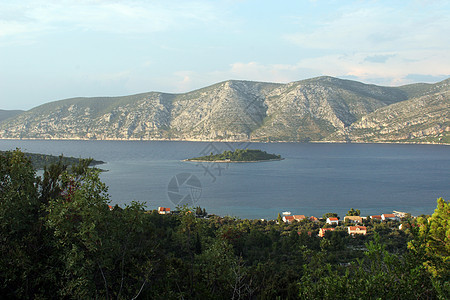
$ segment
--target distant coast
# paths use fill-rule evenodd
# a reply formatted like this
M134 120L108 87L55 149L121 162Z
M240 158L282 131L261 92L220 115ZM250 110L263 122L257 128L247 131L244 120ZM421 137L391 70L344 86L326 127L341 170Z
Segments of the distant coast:
M413 142L391 141L384 141L376 142L350 141L352 142L326 140L320 141L310 141L306 142L298 141L277 141L243 140L225 139L221 140L199 139L186 139L178 138L174 139L162 138L142 139L134 138L104 138L100 139L86 138L18 138L0 137L0 140L21 140L44 141L161 141L184 142L223 143L240 143L244 142L253 143L265 143L269 144L288 143L302 144L300 143L309 144L388 144L411 145L439 145L450 146L450 143L440 142Z

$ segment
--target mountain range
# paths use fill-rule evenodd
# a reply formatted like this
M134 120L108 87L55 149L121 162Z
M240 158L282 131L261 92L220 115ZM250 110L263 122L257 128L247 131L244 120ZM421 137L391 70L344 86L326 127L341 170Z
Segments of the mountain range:
M24 112L14 112L5 119L0 113L0 139L87 139L110 140L190 140L197 141L326 142L359 142L450 143L450 78L434 84L421 83L394 87L386 87L325 76L285 84L230 80L187 93L177 94L154 92L118 97L72 98L48 103Z

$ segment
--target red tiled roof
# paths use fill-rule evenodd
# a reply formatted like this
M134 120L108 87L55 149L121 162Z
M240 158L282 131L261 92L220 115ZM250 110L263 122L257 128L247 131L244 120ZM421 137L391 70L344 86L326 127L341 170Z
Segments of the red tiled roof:
M295 215L292 217L296 220L302 220L306 218L305 215Z
M374 216L370 216L370 218L375 219L381 219L381 215L372 215Z
M334 217L329 217L328 219L331 221L338 221L338 218Z
M320 230L324 231L331 230L332 231L336 229L334 228L320 228Z
M364 226L349 226L349 228L351 231L362 230L366 230L368 229Z
M294 216L285 216L284 218L287 220L294 220Z
M393 214L384 214L382 215L386 218L394 218L397 217Z
M334 228L320 228L319 231L319 236L322 237L326 234L324 233L328 231L333 231L336 229Z

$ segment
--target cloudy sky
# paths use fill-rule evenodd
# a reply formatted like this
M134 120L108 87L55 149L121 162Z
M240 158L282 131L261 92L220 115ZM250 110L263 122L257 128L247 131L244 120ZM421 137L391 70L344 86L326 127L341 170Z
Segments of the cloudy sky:
M189 91L229 79L238 79L284 83L324 75L356 80L368 83L394 86L417 82L436 82L450 77L450 0L388 0L384 1L320 0L271 1L259 0L179 0L154 1L150 0L1 0L0 5L0 109L28 109L50 101L79 96L116 96L152 91L176 93Z

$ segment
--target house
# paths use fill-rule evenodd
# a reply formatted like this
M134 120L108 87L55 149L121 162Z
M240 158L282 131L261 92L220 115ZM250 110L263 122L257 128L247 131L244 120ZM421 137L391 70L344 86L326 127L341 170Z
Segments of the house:
M395 216L401 219L403 218L407 218L409 214L405 212L396 211L394 210L393 212Z
M319 231L319 237L324 237L324 235L325 235L327 231L333 231L336 229L334 228L320 228Z
M158 207L158 213L161 214L169 214L171 213L171 209L169 208L162 207Z
M344 223L348 222L357 224L358 223L362 224L362 222L363 218L359 216L345 216L344 219Z
M309 219L310 221L315 222L319 222L319 219L313 216L312 215Z
M304 215L293 215L295 221L300 221L306 219L306 216Z
M332 224L338 225L339 223L339 222L338 218L334 217L328 217L326 221L327 224L334 225Z
M397 218L394 214L382 214L381 217L382 220L385 221L394 220L398 220L398 216Z
M364 226L349 226L348 229L348 234L351 235L359 234L366 235L367 233L367 228Z
M283 216L283 222L288 223L292 223L294 220L294 216L286 215L287 216Z
M373 220L377 220L381 221L382 219L381 215L373 215L369 217Z

